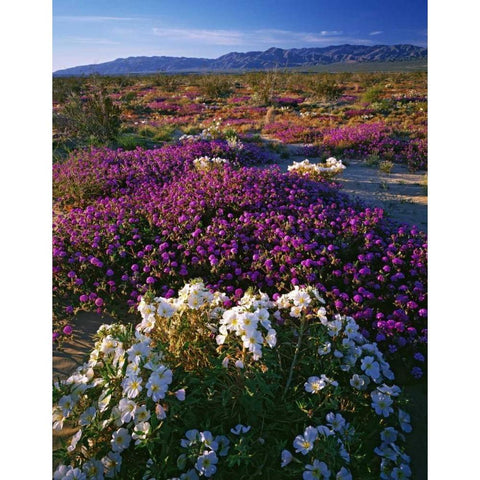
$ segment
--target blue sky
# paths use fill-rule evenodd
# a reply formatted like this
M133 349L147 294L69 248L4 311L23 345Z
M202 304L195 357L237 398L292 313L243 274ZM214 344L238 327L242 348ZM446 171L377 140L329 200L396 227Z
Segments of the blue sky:
M348 43L365 45L407 43L423 46L427 45L427 0L349 0L345 1L303 0L207 0L203 1L121 0L53 0L53 70L80 65L105 62L121 57L164 55L214 58L232 51L264 50L273 46L282 48L318 47Z

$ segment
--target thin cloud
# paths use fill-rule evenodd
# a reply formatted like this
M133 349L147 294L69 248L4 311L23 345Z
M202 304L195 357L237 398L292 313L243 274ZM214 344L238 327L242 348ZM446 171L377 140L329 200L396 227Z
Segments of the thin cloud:
M201 41L208 44L221 45L239 45L243 44L243 39L244 35L242 32L230 30L216 30L194 29L168 28L153 28L153 34L162 37L168 37L169 39L186 40Z
M63 40L66 42L79 44L92 45L118 45L121 43L107 39L102 38L80 37L67 37Z
M383 31L373 31L368 34L370 35L378 35L384 33Z
M251 31L203 29L172 28L164 27L156 27L152 29L153 35L178 41L192 41L209 45L228 46L258 46L291 45L304 46L305 44L330 45L334 42L339 43L372 43L367 39L354 38L343 34L343 31L338 30L313 32L302 32L274 29L262 29Z
M130 17L121 17L99 16L53 16L53 20L57 21L74 22L94 22L128 21L132 21L137 19Z

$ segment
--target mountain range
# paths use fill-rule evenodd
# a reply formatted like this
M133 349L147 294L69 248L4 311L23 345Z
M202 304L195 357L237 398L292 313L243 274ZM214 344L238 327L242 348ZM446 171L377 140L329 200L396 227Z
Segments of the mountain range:
M232 52L214 59L186 57L152 56L151 57L141 56L121 58L108 62L74 67L55 71L53 76L79 76L95 74L106 75L140 74L161 73L192 72L215 72L261 70L279 68L308 67L342 63L393 62L423 59L427 59L427 48L407 44L366 46L345 44L320 48L300 48L284 49L273 47L263 51L253 51L244 53Z

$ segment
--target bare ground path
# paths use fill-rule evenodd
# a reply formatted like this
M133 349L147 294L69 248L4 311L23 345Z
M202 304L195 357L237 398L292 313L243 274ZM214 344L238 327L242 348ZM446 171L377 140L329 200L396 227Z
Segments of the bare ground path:
M405 165L395 164L390 173L383 173L378 167L370 166L365 162L360 160L348 160L343 162L347 167L336 180L342 184L344 192L368 205L382 208L389 217L398 222L417 226L422 231L427 231L427 192L425 172L409 172ZM281 154L275 152L271 153L276 159L273 165L279 167L282 171L286 172L288 168L294 161L299 162L308 157L297 153L301 152L302 144L283 145L288 158L282 158ZM310 157L309 160L313 163L320 162L318 158ZM268 144L277 143L265 137L264 142ZM269 165L262 168L268 168L273 166Z

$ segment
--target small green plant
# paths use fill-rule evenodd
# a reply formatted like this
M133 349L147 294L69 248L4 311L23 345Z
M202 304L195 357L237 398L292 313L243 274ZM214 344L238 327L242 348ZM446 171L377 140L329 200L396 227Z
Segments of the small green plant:
M371 154L367 156L366 160L366 164L369 166L378 166L380 161L380 158L378 154Z
M176 129L174 125L165 125L157 128L155 134L153 137L154 140L158 142L164 141L168 141L167 142L172 140Z
M138 130L139 135L144 137L151 138L155 137L156 134L158 130L150 125L142 125Z
M379 168L380 171L387 174L390 174L394 166L394 164L392 161L388 160L383 160L385 161L382 161L378 164Z
M361 97L361 101L367 103L372 103L379 102L381 99L383 92L383 88L380 86L376 85L369 88L363 93Z

